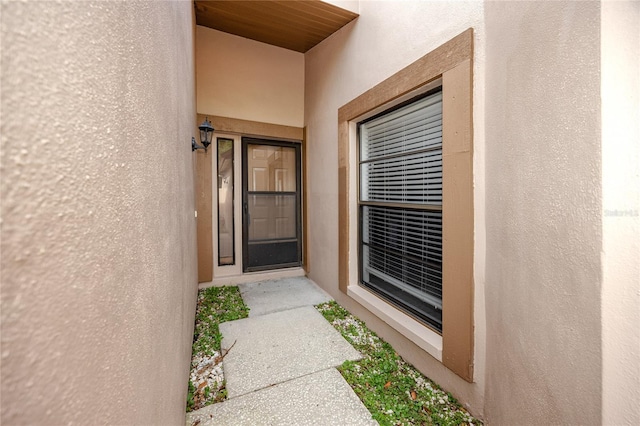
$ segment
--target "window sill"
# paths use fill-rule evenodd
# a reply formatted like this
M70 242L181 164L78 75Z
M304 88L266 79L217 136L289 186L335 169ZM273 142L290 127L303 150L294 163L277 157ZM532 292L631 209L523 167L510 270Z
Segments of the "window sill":
M358 285L348 285L346 294L389 325L401 334L410 340L439 361L442 362L442 336L404 313L365 289Z

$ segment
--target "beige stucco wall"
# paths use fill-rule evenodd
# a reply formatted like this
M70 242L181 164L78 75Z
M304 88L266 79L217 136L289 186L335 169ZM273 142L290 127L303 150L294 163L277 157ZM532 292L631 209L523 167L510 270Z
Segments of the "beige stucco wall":
M360 0L321 0L325 2L350 11L354 13L359 14L359 10ZM365 1L367 0L362 0Z
M195 118L192 2L2 2L1 16L1 109L1 221L2 337L1 360L2 424L183 424L196 296L196 256L192 153L189 149Z
M302 127L304 118L304 54L229 34L197 25L196 36L197 108L198 114L219 116L275 124Z
M433 2L411 1L400 4L394 2L362 2L359 7L360 17L305 54L305 124L307 128L308 206L310 277L394 346L405 358L461 400L475 415L482 415L484 386L484 256L484 230L477 226L475 238L476 256L474 268L475 280L475 383L469 384L446 368L439 362L338 290L338 108L470 27L474 27L475 37L474 126L475 201L476 210L474 219L477 223L484 224L484 174L477 162L482 160L484 147L483 115L484 105L484 34L482 2Z
M487 365L486 420L492 424L599 424L601 420L601 281L602 213L600 123L600 4L596 2L487 2L485 6L486 28L486 225L487 237L486 260Z
M602 260L603 264L602 303L603 423L613 425L640 424L640 189L640 2L608 2L603 2L601 11L602 97L602 176L603 240Z

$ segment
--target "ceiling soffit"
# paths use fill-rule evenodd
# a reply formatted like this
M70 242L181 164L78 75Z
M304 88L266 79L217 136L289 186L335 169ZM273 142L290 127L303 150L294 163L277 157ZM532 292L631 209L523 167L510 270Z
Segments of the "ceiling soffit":
M195 0L196 23L199 25L284 48L304 53L356 18L358 14L319 0L280 1L274 0L252 1L223 1Z

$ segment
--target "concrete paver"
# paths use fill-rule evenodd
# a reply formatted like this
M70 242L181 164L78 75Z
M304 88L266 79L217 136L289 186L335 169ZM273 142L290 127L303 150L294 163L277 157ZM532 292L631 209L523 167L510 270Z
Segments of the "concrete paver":
M336 369L330 368L286 382L219 403L211 405L188 415L188 425L200 419L199 426L229 425L246 426L265 425L364 425L377 425L377 423Z
M249 317L253 317L304 306L311 306L332 300L332 298L306 277L295 277L276 280L271 280L245 284L240 284L239 287L242 297L246 305L250 308Z
M330 325L314 307L309 306L220 324L220 331L223 335L222 348L226 349L234 345L224 359L223 365L227 386L228 396L232 398L282 382L341 365L344 361L361 359L361 355Z

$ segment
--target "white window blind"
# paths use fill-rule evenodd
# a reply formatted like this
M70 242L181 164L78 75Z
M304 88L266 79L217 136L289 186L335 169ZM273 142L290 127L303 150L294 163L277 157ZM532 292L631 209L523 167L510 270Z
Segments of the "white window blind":
M440 331L442 326L442 94L439 91L359 124L360 152L360 207L361 279L362 283L406 311Z

